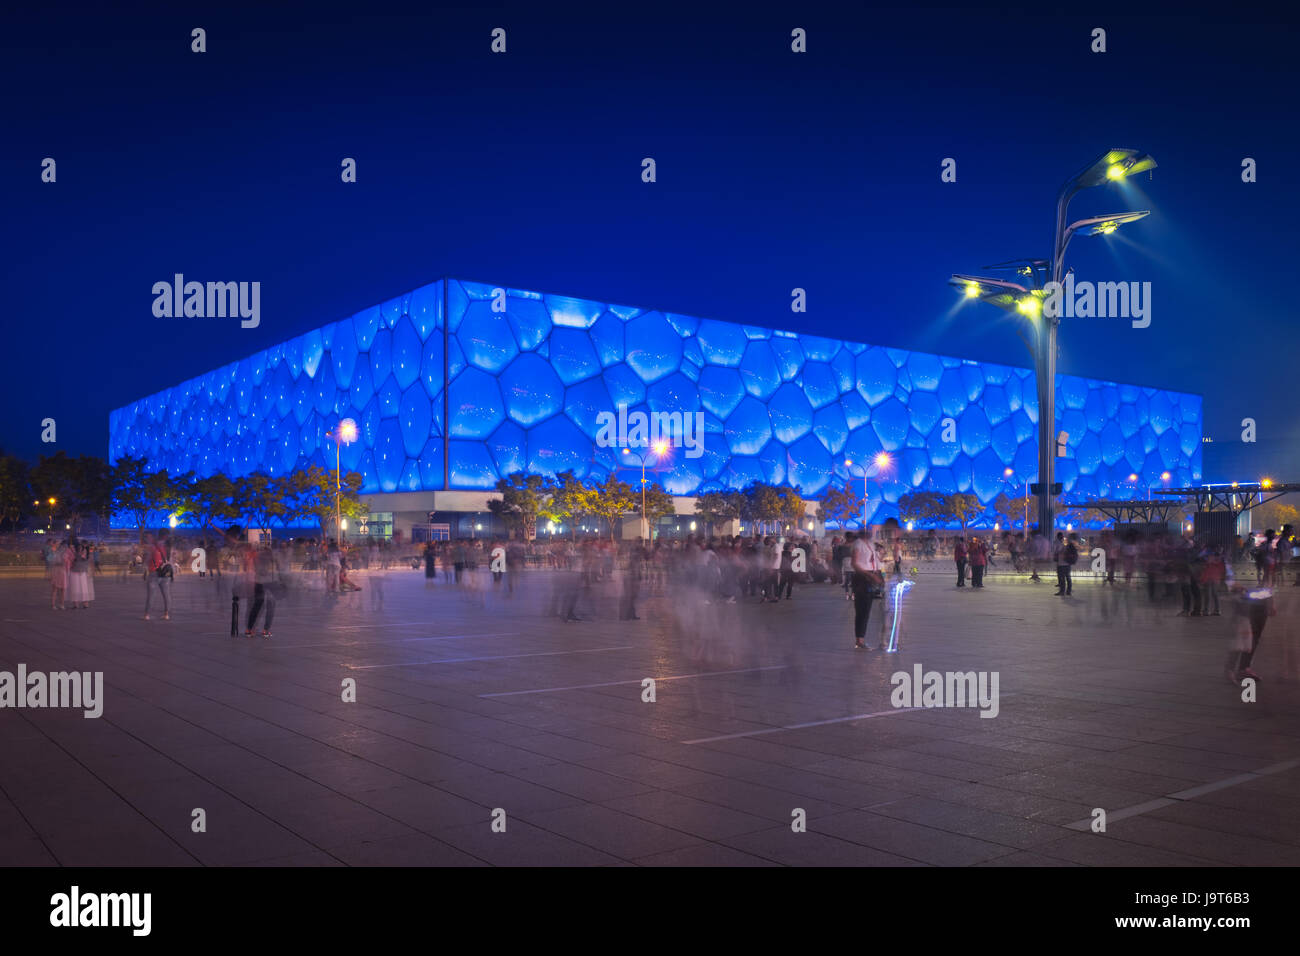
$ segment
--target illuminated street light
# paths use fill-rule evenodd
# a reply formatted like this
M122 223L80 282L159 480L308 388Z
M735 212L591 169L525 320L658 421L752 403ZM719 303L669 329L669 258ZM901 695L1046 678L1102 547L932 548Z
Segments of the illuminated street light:
M348 418L341 421L333 432L327 432L325 437L334 440L336 444L336 540L341 541L342 533L347 528L341 517L341 444L345 443L350 444L357 439L358 433L356 422Z
M882 451L873 456L873 463L876 469L876 476L878 480L880 473L892 466L892 457L886 452ZM868 495L867 482L869 475L866 466L860 466L863 470L863 507L862 526L865 530L866 524ZM854 463L851 459L845 459L846 468L851 469Z
M647 482L646 473L647 463L649 456L635 454L628 446L622 448L623 454L636 458L641 464L641 479L642 501L640 520L642 538L648 541L650 537L649 523L646 514L646 486ZM671 449L671 443L661 439L653 444L653 450L658 457L659 463Z
M1110 183L1120 183L1130 176L1154 169L1157 164L1151 156L1132 149L1112 149L1103 154L1061 186L1057 199L1056 221L1050 260L1030 259L1014 260L986 268L1014 268L1016 275L1029 278L1031 287L1004 280L956 274L951 277L950 284L961 288L966 298L976 298L1030 318L1035 338L1033 345L1022 332L1021 337L1033 356L1039 407L1039 465L1038 478L1044 493L1039 496L1039 527L1045 533L1055 526L1052 492L1055 469L1053 431L1055 427L1055 386L1059 316L1049 316L1042 322L1035 321L1043 315L1041 303L1047 288L1058 289L1064 273L1064 253L1075 232L1084 231L1090 235L1111 235L1120 225L1144 218L1149 211L1134 211L1084 219L1067 225L1066 215L1070 201L1082 190Z

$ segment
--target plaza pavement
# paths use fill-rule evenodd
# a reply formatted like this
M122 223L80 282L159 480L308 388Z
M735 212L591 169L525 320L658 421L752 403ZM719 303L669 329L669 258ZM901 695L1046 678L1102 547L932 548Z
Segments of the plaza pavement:
M956 590L945 573L922 573L908 599L901 650L896 656L851 649L851 607L834 586L806 586L778 605L695 605L677 593L642 600L639 621L617 622L614 590L596 588L579 608L584 621L566 624L540 613L552 573L524 572L512 597L490 586L469 593L407 569L360 577L363 591L332 598L313 586L280 603L271 640L229 638L229 603L211 582L187 573L175 583L172 620L144 622L140 581L99 576L93 609L51 612L42 580L0 580L0 669L104 671L104 716L65 710L0 709L0 865L619 865L1274 866L1300 863L1300 650L1296 638L1300 588L1285 592L1258 654L1259 701L1245 704L1222 674L1233 617L1187 619L1148 604L1145 593L1080 582L1072 599L1054 598L1051 585L999 577L982 591ZM894 709L889 676L919 663L927 670L999 672L999 713L990 720L974 709ZM1094 807L1109 815L1105 834L1089 830ZM342 701L343 679L356 679L356 703ZM656 678L654 703L642 701L645 677ZM190 828L196 807L206 813L206 833ZM794 810L806 813L806 833L791 829ZM505 833L491 827L496 808L505 811Z

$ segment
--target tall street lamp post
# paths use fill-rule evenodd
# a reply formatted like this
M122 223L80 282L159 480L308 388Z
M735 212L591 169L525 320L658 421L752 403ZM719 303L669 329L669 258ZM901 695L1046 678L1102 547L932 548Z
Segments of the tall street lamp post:
M349 418L341 421L333 431L327 433L326 437L336 442L336 541L341 542L341 536L344 527L341 516L341 445L345 443L350 444L357 439L357 427L355 421Z
M642 539L649 541L649 523L646 514L646 486L647 482L646 471L649 455L638 455L625 446L623 449L623 453L639 460L641 465L641 512L640 519ZM661 440L654 443L653 450L657 460L662 460L670 447L667 441Z
M872 463L875 467L875 476L878 480L882 472L886 470L892 463L891 455L883 451L874 456ZM863 473L863 499L862 526L865 531L867 521L867 514L868 494L867 483L869 476L867 466L861 465ZM854 463L852 459L845 459L846 468L850 469L850 474ZM879 479L877 483L879 488Z
M1014 282L966 275L953 275L949 283L962 289L968 298L978 298L1027 317L1036 338L1032 345L1022 336L1034 359L1039 411L1039 478L1038 515L1040 532L1050 533L1054 527L1054 516L1055 408L1055 379L1057 360L1057 329L1061 321L1058 314L1044 315L1043 303L1052 290L1059 290L1064 273L1064 255L1071 239L1080 230L1089 235L1112 235L1120 225L1146 217L1149 211L1129 212L1088 218L1066 225L1069 202L1082 190L1114 182L1157 167L1154 158L1131 149L1111 149L1064 183L1058 193L1051 260L1027 259L1001 263L996 267L1013 267L1016 273L1031 280L1028 287Z

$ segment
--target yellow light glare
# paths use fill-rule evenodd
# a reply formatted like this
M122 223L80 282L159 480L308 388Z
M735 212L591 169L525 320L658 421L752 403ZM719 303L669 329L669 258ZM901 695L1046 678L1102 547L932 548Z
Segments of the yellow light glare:
M1171 479L1171 475L1167 470L1161 474L1161 481L1168 481Z
M662 455L667 451L668 445L666 441L659 441L653 446L657 454Z
M878 468L885 468L889 466L892 460L888 453L882 452L875 455L874 462Z
M1122 165L1117 163L1110 166L1107 171L1107 177L1112 180L1122 180L1126 175L1126 170Z
M1267 489L1273 485L1271 479L1265 478L1261 481L1262 488Z
M1041 304L1037 298L1033 297L1024 297L1017 304L1017 309L1020 313L1032 318L1040 314L1041 310Z
M1098 232L1103 235L1109 235L1115 232L1118 228L1118 223L1112 222L1108 222L1103 224L1098 228Z
M974 298L979 296L980 292L979 285L973 282L968 282L965 287L964 293L966 298Z

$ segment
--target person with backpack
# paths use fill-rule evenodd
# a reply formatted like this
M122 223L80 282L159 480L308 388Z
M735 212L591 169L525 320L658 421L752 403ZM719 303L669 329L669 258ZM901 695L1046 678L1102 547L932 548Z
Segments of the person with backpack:
M157 542L151 534L146 535L144 578L146 590L146 598L144 610L144 620L149 622L152 599L155 587L161 596L164 608L163 620L170 621L170 586L174 575L167 538L163 534Z

